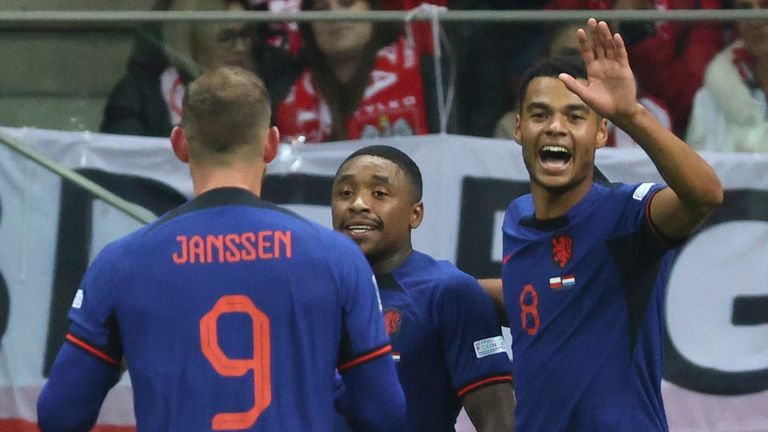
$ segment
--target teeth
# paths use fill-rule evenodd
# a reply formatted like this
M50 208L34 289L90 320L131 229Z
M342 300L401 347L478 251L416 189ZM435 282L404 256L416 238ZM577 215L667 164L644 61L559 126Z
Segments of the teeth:
M542 151L559 152L569 154L571 153L565 147L548 145L542 148Z
M349 226L346 228L354 233L360 233L367 232L373 229L369 226L359 225L355 225L353 226Z

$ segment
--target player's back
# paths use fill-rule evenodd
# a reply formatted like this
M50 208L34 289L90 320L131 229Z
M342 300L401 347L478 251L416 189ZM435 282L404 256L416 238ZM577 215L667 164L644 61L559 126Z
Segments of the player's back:
M342 260L357 248L341 236L270 205L241 190L220 189L188 203L120 245L122 263L114 278L118 288L112 290L114 309L133 386L138 430L189 431L217 428L245 430L322 431L332 430L334 370L337 366L342 323Z

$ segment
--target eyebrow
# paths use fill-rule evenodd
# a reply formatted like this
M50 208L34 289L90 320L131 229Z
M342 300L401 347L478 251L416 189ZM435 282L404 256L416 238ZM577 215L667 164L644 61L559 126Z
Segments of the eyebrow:
M371 176L375 180L381 183L392 184L389 176L375 174ZM344 174L339 176L335 182L338 183L349 181L353 179L355 175L349 174Z
M553 110L551 106L547 104L540 102L532 102L525 107L526 112L528 110L540 109L543 110L551 111ZM592 110L584 103L575 103L573 104L569 104L565 106L566 111L584 111L588 112Z
M386 184L390 184L392 183L389 177L390 176L381 175L377 175L375 174L371 177L373 177L373 179Z

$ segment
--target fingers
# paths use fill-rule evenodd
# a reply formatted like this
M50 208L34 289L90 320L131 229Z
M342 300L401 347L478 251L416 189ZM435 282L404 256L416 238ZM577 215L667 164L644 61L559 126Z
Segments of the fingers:
M618 34L612 34L608 25L605 21L598 21L594 18L590 18L587 23L587 30L581 29L577 30L577 36L583 58L587 64L593 60L610 59L614 59L622 62L627 59L626 49L623 40Z
M595 55L592 46L588 37L585 31L581 28L577 30L577 37L582 57L585 63L588 64L595 60Z
M594 18L590 18L587 23L591 35L591 39L594 53L597 60L600 60L606 57L606 53L604 44L598 23Z
M606 22L602 21L598 25L599 39L605 51L606 58L610 59L614 59L616 56L616 50L612 35L608 26Z
M613 39L616 51L616 60L623 66L629 66L628 55L625 44L621 35L617 33L617 34L613 35Z

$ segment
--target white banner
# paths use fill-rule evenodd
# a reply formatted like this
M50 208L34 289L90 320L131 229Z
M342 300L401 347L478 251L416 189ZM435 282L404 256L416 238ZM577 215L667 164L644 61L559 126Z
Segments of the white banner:
M719 174L727 191L725 202L681 252L671 273L667 302L664 397L671 431L768 432L768 278L768 155L704 153ZM67 327L66 313L86 265L106 243L138 227L138 223L1 145L0 150L0 431L35 431L35 402ZM415 247L438 258L451 260L464 270L478 277L497 276L501 257L501 219L507 204L516 196L528 191L527 176L517 144L507 141L458 136L438 135L375 141L396 146L412 156L423 170L425 220L414 233ZM160 214L189 198L192 190L186 166L176 160L166 139L146 138L24 129L2 130L47 156L74 169L126 199ZM285 146L269 169L263 196L325 225L330 225L329 197L332 177L341 161L355 149L374 142L349 142L317 145ZM637 150L604 149L597 152L597 166L613 182L661 181L647 155ZM129 378L125 377L109 396L101 413L99 431L132 430L133 418ZM472 431L463 418L456 430Z

